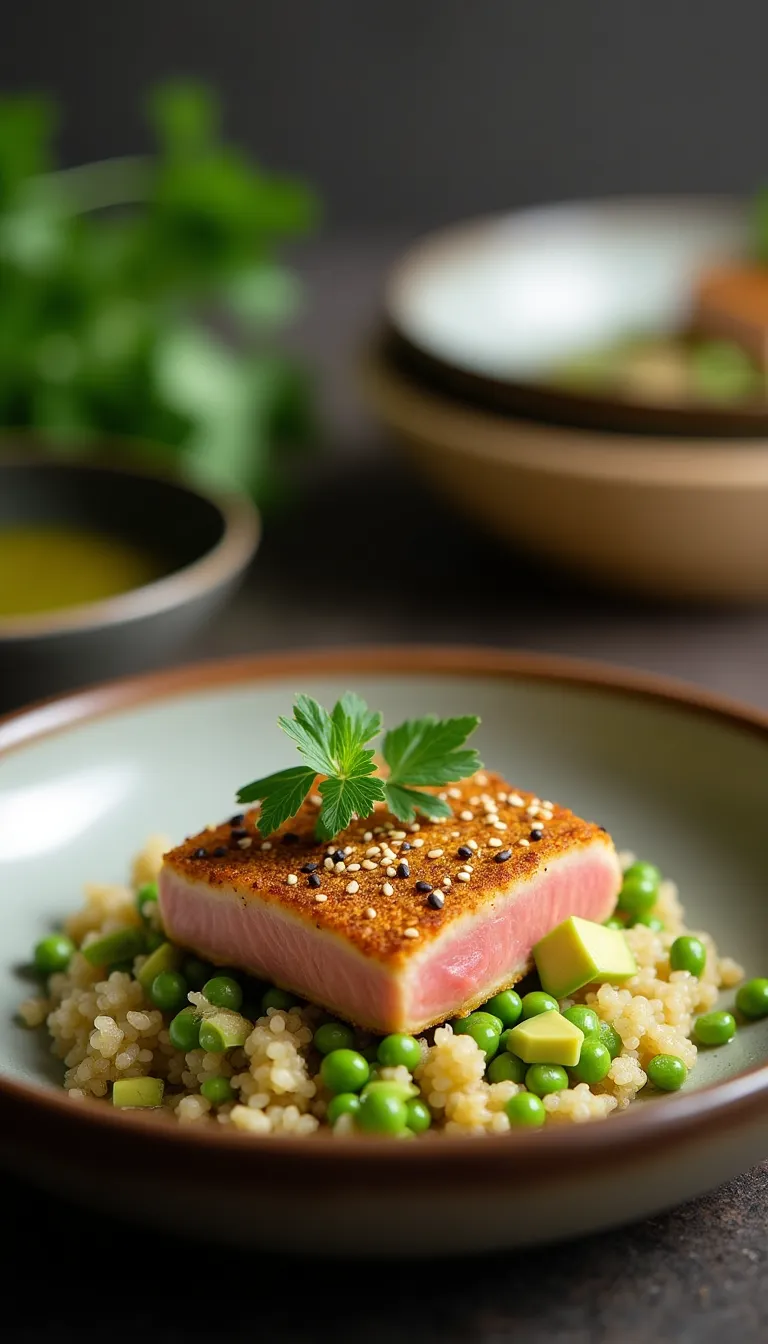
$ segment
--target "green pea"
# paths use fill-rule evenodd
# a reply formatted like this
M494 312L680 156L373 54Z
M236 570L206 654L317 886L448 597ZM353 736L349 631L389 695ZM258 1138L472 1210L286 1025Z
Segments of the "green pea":
M565 1069L558 1065L535 1064L526 1069L525 1084L529 1092L539 1097L568 1088L568 1076Z
M660 1090L669 1091L675 1091L682 1087L687 1078L688 1070L683 1060L676 1056L664 1054L659 1054L650 1060L646 1068L648 1079L653 1086Z
M328 1104L327 1113L328 1123L333 1127L342 1114L356 1114L360 1106L360 1097L350 1092L342 1092L334 1096Z
M650 911L656 902L658 891L658 882L654 880L638 875L633 875L631 868L624 875L623 884L618 897L618 903L619 909L632 916L637 916Z
M201 1019L191 1006L184 1009L173 1018L169 1025L169 1034L171 1042L176 1049L186 1053L199 1047Z
M545 1124L546 1116L546 1111L542 1101L531 1092L521 1092L510 1098L506 1104L505 1111L512 1126L540 1127Z
M574 1077L579 1081L594 1084L602 1080L609 1072L612 1062L610 1050L599 1038L591 1037L585 1039L582 1045L578 1064L571 1071Z
M34 951L34 967L42 975L47 976L66 970L76 949L74 942L63 934L51 934L36 944Z
M659 918L645 911L633 918L630 923L630 927L641 925L649 928L656 932L660 932L664 931L664 924Z
M344 1023L333 1021L322 1023L315 1031L313 1041L316 1048L321 1054L326 1055L337 1049L350 1049L354 1043L354 1033L351 1027Z
M364 1132L372 1134L384 1134L393 1135L401 1132L407 1128L408 1114L407 1105L396 1088L391 1090L384 1084L378 1084L375 1090L365 1091L360 1099L360 1105L355 1117L357 1126Z
M158 887L156 882L149 882L140 886L136 892L135 901L136 907L139 913L144 919L148 916L144 906L158 902Z
M485 1053L486 1061L490 1060L497 1052L499 1045L501 1030L498 1018L494 1015L478 1011L470 1014L466 1018L455 1019L452 1025L455 1033L470 1035L475 1042Z
M233 1100L235 1094L229 1079L222 1076L213 1076L202 1083L200 1089L202 1095L213 1105L219 1106Z
M602 1043L608 1050L612 1061L621 1054L623 1047L623 1042L621 1036L611 1024L606 1022L600 1021L599 1026L599 1038Z
M706 965L706 949L703 943L698 938L688 935L683 935L676 938L671 947L669 955L670 966L673 971L687 971L697 977L701 975Z
M755 978L740 986L736 996L736 1007L746 1018L757 1019L768 1015L768 979L762 978Z
M563 1013L564 1017L579 1029L585 1037L594 1036L599 1033L600 1023L596 1013L585 1005L574 1005Z
M149 996L153 1004L162 1011L176 1013L182 1009L187 1001L188 988L186 980L179 972L171 971L164 971L155 976L150 987Z
M320 1072L323 1083L331 1093L359 1092L368 1081L370 1072L368 1063L361 1054L350 1049L343 1048L332 1051L323 1058Z
M416 1097L406 1103L407 1119L407 1126L412 1132L417 1134L425 1132L431 1126L432 1120L431 1114L425 1103Z
M265 992L262 999L262 1012L266 1014L269 1008L277 1009L287 1011L294 1007L298 1006L298 1000L290 993L276 987L272 987Z
M389 1067L404 1065L412 1073L421 1061L421 1049L416 1039L410 1035L398 1033L387 1036L379 1043L377 1056L379 1062L382 1066Z
M243 999L243 992L241 986L234 978L224 975L218 975L205 982L202 992L205 998L213 1005L220 1008L226 1008L236 1012L240 1009Z
M552 996L542 991L533 991L526 994L522 1000L522 1018L527 1019L546 1012L559 1010L559 1004Z
M700 1044L710 1046L723 1045L732 1039L736 1032L736 1023L732 1014L725 1011L713 1011L704 1014L697 1018L694 1024L694 1036Z
M504 1081L512 1081L516 1083L523 1083L527 1067L524 1062L511 1052L500 1051L487 1067L486 1076L490 1083L498 1083Z
M490 999L484 1006L485 1011L497 1017L500 1021L503 1028L511 1028L516 1025L522 1014L522 1002L520 997L514 990L510 989L501 992Z
M630 878L648 882L658 888L662 880L662 874L660 870L656 865L640 861L636 861L626 869L623 875L624 880Z
M604 927L622 931L626 928L626 923L616 916L612 916L604 922Z
M190 956L185 959L182 966L182 971L191 989L199 992L210 977L213 968L209 964L194 956Z

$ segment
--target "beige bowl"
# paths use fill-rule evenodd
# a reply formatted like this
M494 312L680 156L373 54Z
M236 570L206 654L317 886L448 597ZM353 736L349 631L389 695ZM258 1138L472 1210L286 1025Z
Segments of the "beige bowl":
M396 436L423 475L458 506L502 538L610 586L653 596L704 600L749 601L768 598L768 440L738 438L722 440L622 434L544 424L483 410L429 389L398 370L377 350L366 358L362 375L367 396L378 417Z

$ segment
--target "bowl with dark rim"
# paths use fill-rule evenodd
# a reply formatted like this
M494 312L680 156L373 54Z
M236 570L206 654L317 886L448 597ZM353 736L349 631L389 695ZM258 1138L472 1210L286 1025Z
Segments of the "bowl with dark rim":
M44 612L0 617L0 704L6 707L94 680L153 667L177 653L224 602L243 575L258 546L261 524L255 507L241 495L212 492L165 470L157 471L118 453L80 460L54 458L34 451L15 452L11 449L0 456L0 528L25 526L73 528L120 539L152 555L155 579L115 596Z
M645 1217L702 1193L764 1158L768 1145L768 1018L741 1025L728 1046L702 1051L682 1092L652 1095L603 1121L472 1137L430 1133L412 1142L362 1136L261 1137L208 1121L192 1123L68 1098L45 1036L13 1021L19 1003L31 990L19 970L38 939L76 907L83 882L124 882L131 856L154 831L176 840L229 811L241 781L285 765L285 739L276 722L299 687L325 704L352 688L393 722L422 713L481 715L476 741L486 766L605 825L619 848L631 848L677 880L691 926L712 932L721 954L737 957L750 977L768 969L764 834L768 794L768 718L700 690L651 676L545 656L466 648L389 647L282 654L165 671L108 684L21 711L0 723L0 1016L0 1161L39 1185L132 1220L269 1250L378 1255L467 1254L557 1240ZM727 990L717 1006L732 1009L734 990Z

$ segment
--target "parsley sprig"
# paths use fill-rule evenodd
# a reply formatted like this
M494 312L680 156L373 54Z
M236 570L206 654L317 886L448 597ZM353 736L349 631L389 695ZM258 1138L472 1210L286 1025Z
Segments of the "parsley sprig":
M435 820L448 818L452 811L445 801L423 790L425 786L437 787L467 777L483 766L477 751L464 745L481 720L472 715L439 720L434 714L407 721L387 732L380 750L389 772L384 776L378 775L374 749L368 745L381 731L382 715L372 711L354 692L347 692L329 712L309 696L297 695L291 719L281 715L279 725L297 747L303 763L261 778L239 789L238 803L262 802L259 830L267 836L298 812L319 774L325 776L317 788L322 800L316 828L319 839L329 840L348 826L354 814L366 819L378 801L385 802L392 814L405 823L413 822L418 812Z

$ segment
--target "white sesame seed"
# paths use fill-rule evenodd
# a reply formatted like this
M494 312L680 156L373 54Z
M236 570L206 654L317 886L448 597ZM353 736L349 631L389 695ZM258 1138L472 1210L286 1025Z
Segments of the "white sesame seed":
M519 794L509 793L507 801L511 806L519 808L524 806L524 799Z
M372 907L368 907L365 912L368 919L371 920L375 919L377 916L377 911Z
M362 866L358 863L355 863L347 865L347 871L352 872L359 871Z
M539 815L539 819L549 821L553 819L553 812L548 810L541 810Z
M353 850L353 846L349 845L344 848L343 853L348 856L348 855L352 854Z
M445 876L442 881L442 885L447 888L452 885L452 880L449 876Z
M471 874L463 870L457 873L457 880L464 882L469 882L471 879Z
M448 789L447 793L449 798L456 799L460 799L462 795L461 794L461 790L455 787L453 787Z
M347 894L351 895L356 894L359 890L359 883L353 880L347 884L345 889Z
M420 937L419 932L415 927L409 927L404 930L404 936L413 939Z
M541 800L541 807L545 809L551 810L554 806L553 802L549 800Z
M461 821L469 822L474 819L474 815L471 810L465 809L460 812L459 817Z
M475 839L471 839L467 841L468 847L474 851L477 851L478 847L478 843Z
M413 822L408 828L409 833L415 833L419 832L421 828L419 822Z
M476 782L482 786L486 785L488 782L488 776L484 773L476 773L475 778Z
M314 793L310 795L310 803L317 807L322 807L322 797L318 794Z
M474 870L473 864L466 862L462 864L461 870L471 874Z
M385 869L391 866L390 859L385 858L381 860L380 859L378 867Z
M498 813L494 812L489 812L485 814L484 819L485 823L489 825L495 825L499 822L499 818Z
M332 870L334 867L333 860L328 856L324 861L324 868L327 870Z
M422 838L418 838L411 842L412 848L417 849L422 848L424 844L424 840Z
M381 847L378 845L373 845L367 849L366 854L368 858L378 856L381 852Z
M298 878L296 874L292 873L287 876L286 881L288 885L296 885L298 882Z
M369 859L365 859L362 864L362 868L366 870L374 870L378 866L374 862Z
M494 829L501 831L506 831L507 827L506 823L497 820L491 824L493 824Z
M251 837L245 837L237 841L237 844L240 849L245 850L251 847L253 842Z
M502 846L502 841L496 837L490 837L488 841L489 846L496 848Z
M271 850L272 846L271 841L265 841L260 845L261 850L265 852Z
M315 898L315 902L320 903L325 903L328 898L326 894L322 893L316 893Z
M386 872L388 877L396 877L396 868L391 865L387 867Z
M506 792L501 791L496 794L497 802L505 802L508 800L508 796Z
M373 834L378 835L382 834L384 830L384 827L379 825L373 828Z
M437 796L441 801L447 801L448 795L446 791L440 791Z
M436 859L442 857L444 852L443 848L435 848L428 851L427 856L430 859Z
M346 871L346 864L342 861L338 861L334 866L334 871L339 874Z
M457 830L454 830L450 833L452 838L460 838L461 834L461 832Z
M368 844L373 838L373 831L366 831L363 836L363 841Z
M530 842L527 838L523 838L518 841L519 845L523 847L529 847Z
M474 795L469 797L469 801L470 807L477 807L480 803L480 795Z
M403 830L393 830L391 833L391 839L404 840L406 837L406 832Z
M385 896L391 896L394 894L394 890L392 886L389 882L385 882L382 887L382 891Z
M391 848L387 847L383 852L382 856L385 861L392 862L397 858L396 854Z

